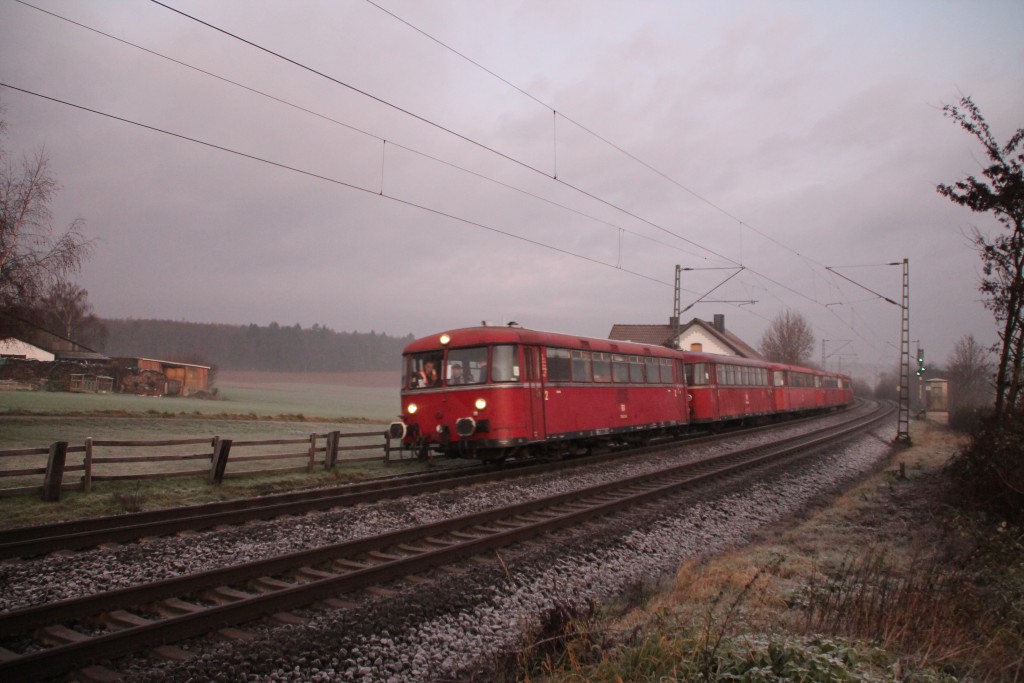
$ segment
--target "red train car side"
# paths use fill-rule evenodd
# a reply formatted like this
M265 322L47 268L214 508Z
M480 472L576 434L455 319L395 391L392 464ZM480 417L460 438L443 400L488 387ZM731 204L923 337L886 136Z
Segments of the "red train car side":
M391 433L425 456L430 450L496 460L517 455L525 449L558 451L589 444L611 436L628 437L630 433L686 428L689 414L685 387L675 351L658 346L587 338L506 327L481 327L454 330L413 341L403 352L402 421L392 424Z
M640 440L661 433L685 432L692 424L713 424L841 407L853 402L850 379L843 375L743 358L674 350L659 346L542 332L515 327L478 327L453 330L416 340L403 351L402 419L390 426L391 435L424 457L434 452L496 460L532 453L563 453L611 439Z

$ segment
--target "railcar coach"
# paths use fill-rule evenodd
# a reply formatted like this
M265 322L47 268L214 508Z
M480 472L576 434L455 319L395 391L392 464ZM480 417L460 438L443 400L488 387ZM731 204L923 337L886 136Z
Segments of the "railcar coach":
M423 456L436 452L495 461L530 453L562 453L610 439L642 438L654 433L685 430L689 415L687 395L678 353L665 347L534 331L516 327L479 327L453 330L412 341L403 352L402 421L391 424L390 433Z

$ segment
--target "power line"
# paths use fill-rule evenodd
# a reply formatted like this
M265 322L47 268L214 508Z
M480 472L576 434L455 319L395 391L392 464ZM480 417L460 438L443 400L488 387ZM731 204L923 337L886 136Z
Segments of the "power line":
M284 99L181 60L172 57L31 4L22 0L14 0L20 4L99 35L223 82L342 127L376 140L383 144L387 143L404 150L469 174L519 193L526 195L634 236L697 258L708 258L663 242L571 207L459 165L385 138L332 117Z
M366 97L479 148L483 149L524 168L559 183L609 207L619 211L656 229L684 241L725 261L739 265L736 261L640 216L624 208L571 184L565 182L525 162L468 137L434 121L338 79L325 73L194 16L170 6L159 0L150 0L150 2L240 42Z
M438 38L372 0L365 0L369 4L466 61L552 112L554 119L553 133L557 131L558 117L572 124L687 193L738 224L741 228L745 227L791 253L811 265L831 270L816 260L792 248L743 220L709 199L691 189L613 141L561 112L551 105ZM730 262L779 287L826 309L847 327L854 329L829 309L827 305L754 269L744 268L743 264L703 247L711 253ZM810 271L817 277L821 277L826 284L831 284L813 266ZM662 228L631 213L626 213L657 228ZM592 197L594 196L573 185L565 184ZM554 173L554 180L565 182ZM595 197L599 201L605 201Z
M570 123L629 158L718 212L734 221L741 227L745 227L801 258L822 265L746 222L719 205L676 180L667 174L611 140L558 110L552 105L544 101L446 43L372 0L366 2L488 74L530 99L551 111L555 118L561 118Z
M76 109L94 114L120 122L234 155L337 185L387 199L391 201L415 208L471 226L479 228L595 264L610 268L669 287L673 284L638 272L616 266L582 254L564 249L490 226L391 195L285 164L203 140L150 125L12 85L1 81L0 86Z

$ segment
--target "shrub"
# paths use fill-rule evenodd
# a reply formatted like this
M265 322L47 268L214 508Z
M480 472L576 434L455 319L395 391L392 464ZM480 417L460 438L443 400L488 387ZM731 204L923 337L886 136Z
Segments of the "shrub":
M976 434L981 428L987 418L989 417L991 410L991 406L958 406L949 413L949 426L953 429L968 434Z
M1019 530L1024 528L1024 414L1018 413L1000 422L990 418L984 421L969 443L951 462L949 471L957 487L955 504L965 510L980 512L993 517L996 522L1005 521Z

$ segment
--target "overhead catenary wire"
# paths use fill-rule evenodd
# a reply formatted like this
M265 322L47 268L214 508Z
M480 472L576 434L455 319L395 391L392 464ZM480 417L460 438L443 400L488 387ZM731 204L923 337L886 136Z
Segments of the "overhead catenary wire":
M138 50L265 98L376 140L382 144L382 153L387 144L475 176L484 180L547 203L637 237L700 259L707 259L707 257L682 249L600 218L588 213L523 189L454 163L426 153L393 140L387 140L381 136L304 106L299 105L261 90L151 49L37 6L23 0L15 0L17 3ZM380 187L384 187L384 170L382 162Z
M672 177L605 136L600 134L541 99L440 39L424 30L373 0L366 0L366 2L430 40L468 62L545 108L551 111L553 119L552 130L554 143L553 148L553 159L554 177L557 177L557 125L559 117L584 131L593 137L619 152L738 224L741 228L745 227L798 257L808 263L827 270L823 264L789 246L745 221L714 202L681 183ZM851 327L820 301L748 267L752 274L820 306L824 307L846 327ZM811 272L817 277L825 277L812 267ZM744 265L740 262L729 259L733 264ZM857 335L866 341L858 332L854 330ZM887 301L892 302L886 297L881 297Z
M471 220L408 200L383 193L381 189L366 188L334 178L237 150L221 145L164 129L50 96L4 82L0 82L2 87L127 124L258 162L344 187L387 199L394 202L418 209L474 227L482 229L569 256L610 268L669 287L673 284L638 272L622 268L582 254L564 249L503 230L486 224Z
M451 129L347 83L226 30L168 5L160 0L150 0L151 3L158 5L220 33L284 61L367 97L377 102L406 114L420 121L499 156L533 172L543 175L592 199L665 233L687 242L727 262L742 266L739 262L712 249L680 235L623 207L615 204L564 180L556 178L529 164L472 139ZM798 296L823 307L821 302L796 289L790 287L751 268L745 268L750 272Z

